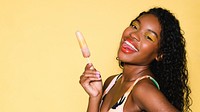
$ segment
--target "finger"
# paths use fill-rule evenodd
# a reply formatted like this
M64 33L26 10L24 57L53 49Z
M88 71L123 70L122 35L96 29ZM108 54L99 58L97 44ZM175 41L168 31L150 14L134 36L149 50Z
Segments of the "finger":
M81 78L94 78L99 77L97 75L93 74L84 74L79 77Z
M85 77L95 77L93 78L98 77L96 78L101 78L100 72L98 71L85 71L80 77L80 78Z
M84 87L89 86L91 82L100 81L101 81L101 78L95 77L82 77L79 81L80 84Z
M80 80L88 79L88 78L92 80L94 79L97 80L95 79L100 80L101 78L101 76L99 71L95 71L97 72L91 72L91 74L84 74L80 76Z
M101 80L101 78L98 74L96 75L91 74L87 74L85 75L81 75L80 77L80 81L84 82L85 80L90 79L88 80L92 81L95 80L93 81L97 80Z
M93 65L92 63L88 63L85 68L85 70L96 70Z
M94 74L95 75L97 71L89 70L87 70L82 73L84 74Z

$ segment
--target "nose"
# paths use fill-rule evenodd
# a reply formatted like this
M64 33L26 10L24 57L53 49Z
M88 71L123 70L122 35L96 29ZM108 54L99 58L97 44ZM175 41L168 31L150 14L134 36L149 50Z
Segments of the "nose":
M139 36L137 32L131 32L129 35L132 40L140 41L140 40Z

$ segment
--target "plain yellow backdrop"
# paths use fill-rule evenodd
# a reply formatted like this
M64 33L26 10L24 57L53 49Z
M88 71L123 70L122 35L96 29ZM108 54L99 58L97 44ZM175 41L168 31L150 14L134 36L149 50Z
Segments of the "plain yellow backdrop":
M200 91L199 84L200 76L198 71L200 63L200 39L199 35L200 15L200 1L196 0L1 0L0 3L0 112L84 112L87 107L87 101L88 97L79 84L79 76L82 74L86 61L82 56L75 34L77 30L81 31L84 35L91 52L91 60L96 68L101 72L104 81L109 75L116 74L120 72L117 61L115 59L121 35L124 29L129 25L130 21L136 17L140 12L156 6L160 6L171 10L180 21L181 26L185 33L185 36L187 43L188 63L190 83L192 94L193 103L192 108L194 112L200 111L199 103L200 105Z

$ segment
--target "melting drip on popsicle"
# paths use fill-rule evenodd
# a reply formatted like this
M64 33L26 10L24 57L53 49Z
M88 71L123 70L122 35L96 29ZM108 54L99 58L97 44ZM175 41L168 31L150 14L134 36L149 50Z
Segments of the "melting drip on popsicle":
M83 57L87 59L87 63L91 63L89 59L90 56L90 52L85 40L81 32L77 31L76 34L80 47L83 55Z

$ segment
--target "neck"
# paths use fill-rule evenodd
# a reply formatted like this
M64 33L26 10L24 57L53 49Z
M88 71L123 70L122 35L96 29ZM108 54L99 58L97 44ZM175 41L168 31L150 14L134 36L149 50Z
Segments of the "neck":
M148 74L148 75L152 75L152 74L149 69L149 66L145 66L131 65L127 64L126 66L126 63L123 67L123 74L122 79L124 82L128 82L136 80L137 78Z

